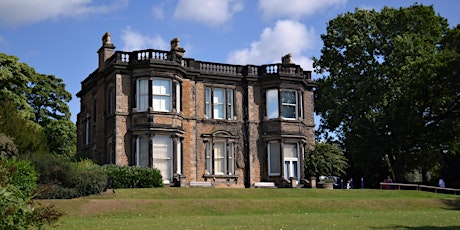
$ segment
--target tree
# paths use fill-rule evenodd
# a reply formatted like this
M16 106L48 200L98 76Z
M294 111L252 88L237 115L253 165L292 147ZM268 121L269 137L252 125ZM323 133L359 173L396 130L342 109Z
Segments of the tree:
M443 154L457 154L459 149L460 86L458 71L459 52L455 50L458 39L458 29L449 29L447 20L435 14L433 7L416 4L407 8L398 9L385 7L381 11L356 9L355 12L341 15L330 21L327 28L327 33L321 36L324 43L320 59L314 58L315 72L325 74L317 81L319 88L315 96L315 110L321 117L320 133L324 134L333 132L344 149L352 167L351 172L369 178L368 181L374 185L389 173L394 175L398 181L404 180L405 174L416 170L424 172L431 171L436 173L436 169L442 167Z
M314 144L315 146L314 150L307 152L305 159L305 171L308 178L313 176L317 177L322 175L329 176L340 176L345 175L345 171L349 166L343 152L341 148L340 148L334 144L318 142Z
M45 134L42 127L36 123L24 117L22 113L15 108L17 108L12 101L6 100L0 100L0 132L9 137L14 143L17 149L18 154L24 155L31 154L40 154L48 152L48 146Z
M65 85L61 79L51 75L46 75L38 73L31 67L24 63L19 63L19 58L0 53L0 98L2 106L4 110L0 112L0 123L4 127L0 127L0 131L13 138L18 147L20 153L24 153L33 151L37 149L37 145L41 145L45 150L49 145L51 151L58 154L69 155L75 153L76 135L76 127L70 120L70 110L67 104L71 99L71 94L65 89ZM46 141L37 141L37 137L46 135ZM33 148L26 145L34 145ZM31 136L34 136L31 141Z

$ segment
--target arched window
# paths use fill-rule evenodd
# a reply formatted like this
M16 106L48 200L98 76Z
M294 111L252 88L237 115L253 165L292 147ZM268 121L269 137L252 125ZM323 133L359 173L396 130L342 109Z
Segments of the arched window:
M206 149L205 148L206 156L206 162L205 164L206 174L211 175L235 175L235 151L236 141L237 137L233 136L229 133L225 131L218 131L211 134L204 134Z

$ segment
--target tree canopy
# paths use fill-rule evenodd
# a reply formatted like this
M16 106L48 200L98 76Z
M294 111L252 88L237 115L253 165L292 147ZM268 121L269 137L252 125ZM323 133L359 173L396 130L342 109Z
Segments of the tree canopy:
M324 76L316 81L319 86L315 96L315 111L321 118L320 132L327 138L332 132L344 149L352 167L351 172L372 179L367 181L375 183L387 175L393 174L397 180L404 180L406 174L414 171L438 173L443 166L443 158L447 155L454 155L459 152L460 136L460 80L459 73L460 47L459 28L450 28L446 19L436 14L432 6L425 6L416 4L406 8L384 8L380 11L359 9L336 17L328 23L327 32L321 36L324 43L320 58L314 58L314 70Z
M16 145L20 154L49 151L64 155L75 154L76 131L76 127L70 120L71 113L67 104L72 98L71 94L65 89L65 85L61 79L51 75L46 75L38 73L31 67L24 63L21 63L17 57L0 53L0 105L2 109L0 111L0 133L3 133L12 138Z
M341 148L340 148L334 144L317 142L315 146L314 150L307 152L305 157L306 173L307 178L313 177L326 176L340 176L345 175L345 171L349 166L343 152Z

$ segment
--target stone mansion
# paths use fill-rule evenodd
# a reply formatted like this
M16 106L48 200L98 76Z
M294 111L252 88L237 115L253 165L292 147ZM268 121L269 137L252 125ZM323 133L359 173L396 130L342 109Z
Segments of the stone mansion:
M81 82L81 90L76 94L80 99L80 112L77 116L77 151L101 164L109 164L154 167L160 170L165 184L172 186L188 187L194 184L209 184L213 187L253 187L256 182L271 182L277 187L299 187L304 178L304 152L313 148L314 140L313 82L310 71L304 71L300 66L292 63L290 54L282 57L281 63L262 65L236 65L201 61L184 57L185 50L180 45L179 39L172 39L170 51L149 49L129 52L116 51L108 32L102 36L102 47L98 50L99 60L98 68Z

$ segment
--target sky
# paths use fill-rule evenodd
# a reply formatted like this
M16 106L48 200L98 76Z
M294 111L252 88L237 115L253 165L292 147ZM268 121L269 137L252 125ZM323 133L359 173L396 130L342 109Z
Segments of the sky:
M313 70L311 57L319 57L323 44L320 36L325 33L328 21L345 12L354 12L356 8L381 10L385 6L399 8L415 4L432 5L437 13L448 20L450 28L460 24L460 0L379 0L213 0L70 0L66 1L48 0L0 0L0 52L18 57L20 62L24 62L35 69L38 73L54 75L64 80L67 89L73 96L69 104L72 114L71 119L75 122L76 116L80 111L80 100L75 95L81 88L81 82L97 68L98 62L97 50L102 46L102 37L105 32L111 32L111 40L119 51L129 51L147 49L169 50L170 39L180 37L181 45L186 51L185 57L203 61L236 64L260 64L280 63L283 55L291 53L295 63L301 65L304 70ZM313 78L321 77L314 74Z

